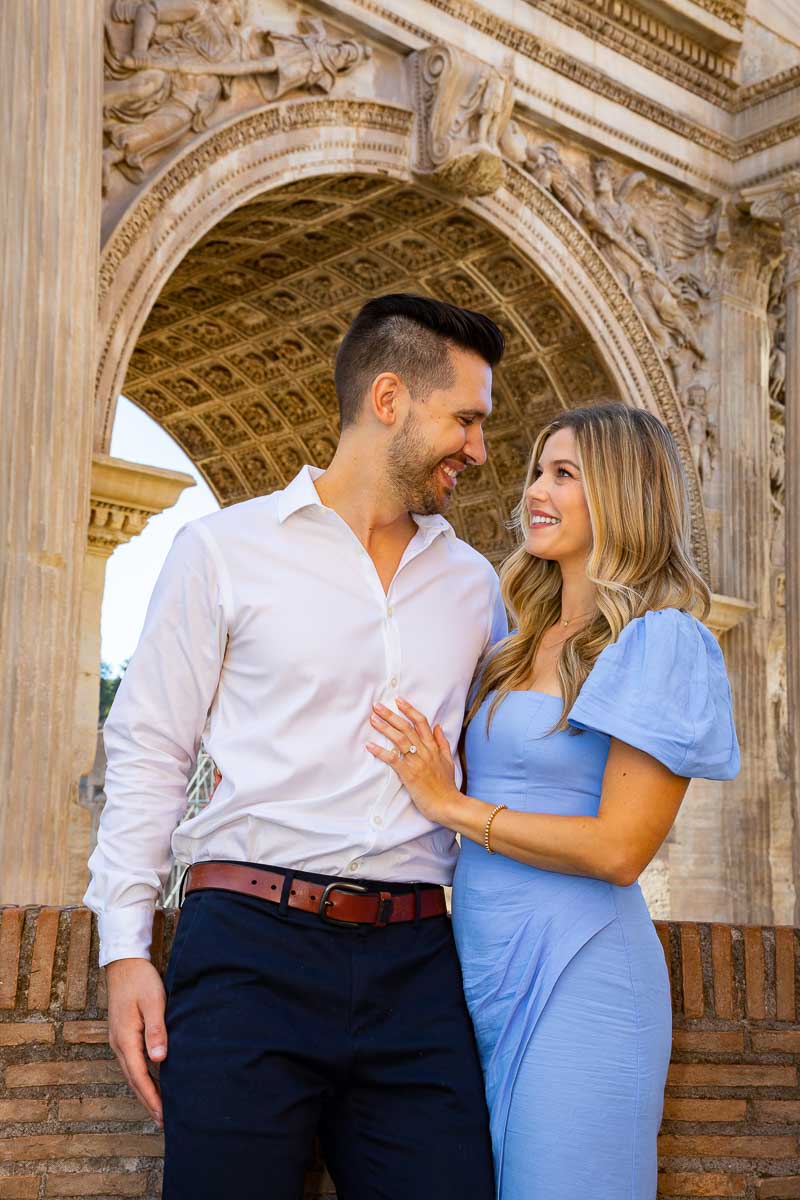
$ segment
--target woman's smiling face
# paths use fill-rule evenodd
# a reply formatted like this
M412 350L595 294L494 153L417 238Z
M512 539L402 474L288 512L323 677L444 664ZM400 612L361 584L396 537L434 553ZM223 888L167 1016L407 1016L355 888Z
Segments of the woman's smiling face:
M562 428L553 433L546 441L525 498L530 520L530 526L525 545L527 552L539 558L560 561L575 558L585 561L592 544L592 529L574 431L570 428Z

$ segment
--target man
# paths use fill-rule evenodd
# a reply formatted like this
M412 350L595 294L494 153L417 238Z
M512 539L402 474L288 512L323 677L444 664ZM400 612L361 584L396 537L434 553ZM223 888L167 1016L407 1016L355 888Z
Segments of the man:
M369 301L357 315L338 350L335 377L341 410L341 441L326 473L305 467L287 488L191 522L179 533L157 583L141 638L106 723L107 793L86 901L100 916L101 963L108 966L110 1040L132 1088L159 1122L162 1101L146 1061L160 1063L166 1145L164 1196L169 1200L217 1200L234 1195L299 1200L312 1137L317 1133L342 1200L492 1200L493 1178L483 1087L441 887L450 881L456 850L452 834L421 817L392 770L369 755L371 704L412 695L456 748L472 673L482 653L507 630L496 575L486 560L457 538L443 516L462 470L485 462L482 424L491 411L491 376L504 350L501 331L482 315L422 297L394 294ZM189 865L184 906L166 978L166 993L148 957L154 900L170 868L171 850ZM223 778L207 809L181 825L187 776L202 736Z

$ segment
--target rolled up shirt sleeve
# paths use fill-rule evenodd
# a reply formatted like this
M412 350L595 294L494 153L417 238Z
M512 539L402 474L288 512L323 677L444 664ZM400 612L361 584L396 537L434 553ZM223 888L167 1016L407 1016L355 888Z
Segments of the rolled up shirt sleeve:
M213 535L196 521L179 530L155 585L139 644L127 668L104 727L106 757L105 804L100 820L97 845L89 860L91 880L83 902L99 916L101 966L123 957L149 957L155 900L172 867L171 836L185 810L187 781L195 761L203 731L218 687L227 639L231 597L225 565Z

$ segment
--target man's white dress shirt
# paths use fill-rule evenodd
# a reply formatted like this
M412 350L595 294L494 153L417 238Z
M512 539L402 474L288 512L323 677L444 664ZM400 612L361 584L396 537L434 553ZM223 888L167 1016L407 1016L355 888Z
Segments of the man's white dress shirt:
M460 539L442 516L416 516L416 532L385 595L373 561L344 520L321 502L313 481L323 472L305 466L287 488L193 521L179 531L156 584L142 633L105 725L106 795L85 903L99 915L102 965L122 957L149 957L153 908L174 856L185 865L212 858L268 864L352 878L450 883L457 850L453 832L432 824L418 812L394 771L365 751L367 740L381 740L368 722L374 701L392 705L398 694L441 725L453 749L458 743L468 690L479 657L507 628L496 573L485 559ZM202 738L223 779L207 808L178 826L186 805L186 785Z

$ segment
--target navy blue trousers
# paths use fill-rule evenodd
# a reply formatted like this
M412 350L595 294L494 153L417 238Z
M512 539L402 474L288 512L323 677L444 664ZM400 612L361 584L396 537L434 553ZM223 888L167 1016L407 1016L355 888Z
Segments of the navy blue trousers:
M494 1180L483 1082L448 916L378 927L326 923L316 916L236 893L207 889L189 893L183 908L166 977L168 1054L160 1072L166 1143L163 1200L299 1200L316 1133L340 1200L494 1200ZM408 890L381 883L382 890Z

